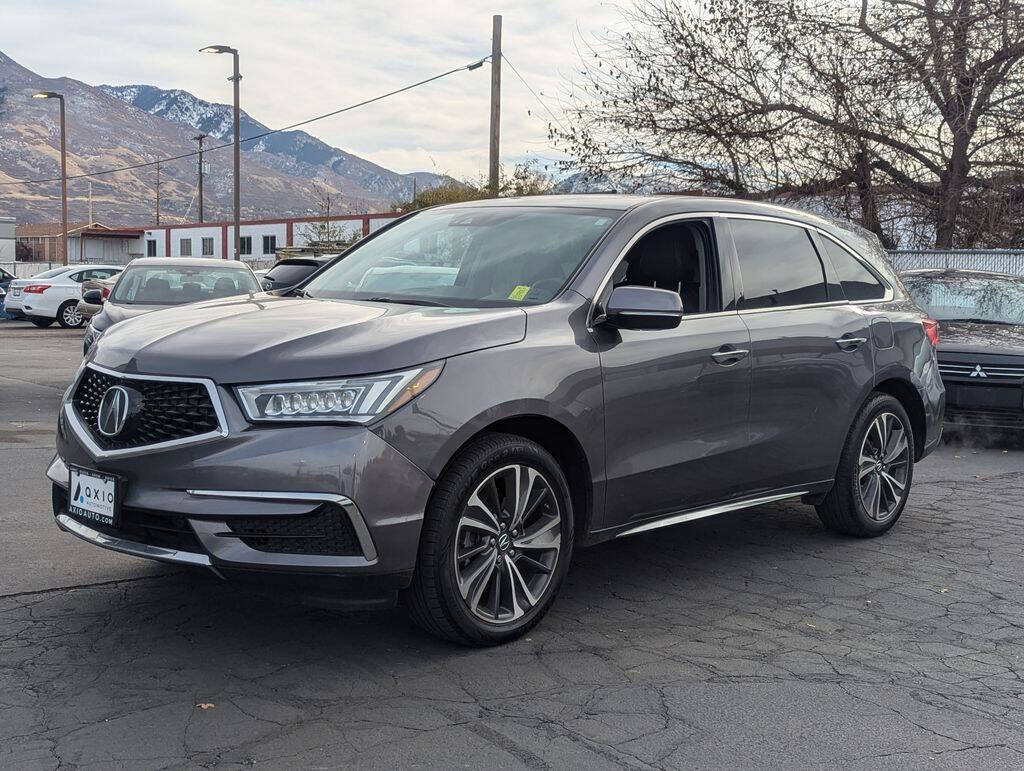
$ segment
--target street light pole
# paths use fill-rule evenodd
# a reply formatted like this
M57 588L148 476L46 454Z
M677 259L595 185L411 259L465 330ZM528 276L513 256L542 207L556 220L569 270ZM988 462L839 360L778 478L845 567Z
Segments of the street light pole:
M241 76L239 70L239 54L237 49L224 45L212 45L199 50L200 52L209 53L230 53L233 57L233 75L229 80L233 81L234 102L233 106L234 120L234 260L240 260L240 114L239 97Z
M33 98L49 99L54 98L59 99L61 166L62 227L62 233L60 251L63 265L68 265L67 241L68 235L67 200L66 138L65 109L64 95L54 92L40 92L33 94Z
M203 142L207 135L201 134L194 137L193 139L198 142L199 147L198 160L198 221L201 225L204 221L203 186L204 175L203 158Z

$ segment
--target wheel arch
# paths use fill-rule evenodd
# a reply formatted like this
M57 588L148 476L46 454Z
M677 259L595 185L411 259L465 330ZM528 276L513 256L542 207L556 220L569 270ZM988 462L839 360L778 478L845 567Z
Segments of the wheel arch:
M873 391L889 394L901 403L910 419L914 438L914 451L915 461L920 460L924 453L927 429L927 423L923 399L913 384L904 378L891 377L874 384Z
M565 423L551 416L537 413L521 413L500 418L480 427L463 441L447 460L445 468L455 459L464 448L482 435L490 433L505 433L523 437L538 444L553 456L562 469L569 485L574 517L574 527L577 543L584 541L590 529L594 511L594 488L591 463L578 437Z

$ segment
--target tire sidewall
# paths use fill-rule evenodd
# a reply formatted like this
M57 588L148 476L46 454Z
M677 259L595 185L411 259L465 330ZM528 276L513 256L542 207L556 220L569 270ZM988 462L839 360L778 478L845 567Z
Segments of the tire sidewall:
M859 414L849 438L844 454L844 486L850 498L852 511L858 522L869 534L881 534L887 531L899 520L908 502L913 480L914 466L915 440L912 423L902 404L894 397L884 394L878 394L870 400ZM909 445L908 469L904 495L895 512L888 518L882 521L872 519L863 504L858 476L860 450L867 431L876 417L883 412L893 413L900 419L907 434Z
M450 621L465 634L489 643L493 643L515 638L536 624L549 608L557 594L567 572L573 549L573 514L569 487L564 474L552 456L532 441L507 435L512 440L486 453L474 464L472 473L460 476L453 505L435 506L433 499L428 510L432 516L440 516L444 535L439 547L436 564L438 585L445 600L445 609ZM516 463L533 468L546 476L557 496L561 517L561 545L557 565L543 601L514 623L498 625L489 623L475 616L465 604L457 585L453 555L458 521L471 495L482 480L499 468Z

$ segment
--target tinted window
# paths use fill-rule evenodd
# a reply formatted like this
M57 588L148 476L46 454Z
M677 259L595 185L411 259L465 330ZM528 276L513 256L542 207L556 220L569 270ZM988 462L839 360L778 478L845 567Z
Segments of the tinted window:
M848 251L830 239L822 237L825 249L840 281L847 299L851 301L878 299L883 298L887 290L870 271L856 258Z
M730 221L739 260L743 289L743 298L740 307L744 309L780 307L823 302L828 299L823 268L807 231L800 227L764 221L735 219Z

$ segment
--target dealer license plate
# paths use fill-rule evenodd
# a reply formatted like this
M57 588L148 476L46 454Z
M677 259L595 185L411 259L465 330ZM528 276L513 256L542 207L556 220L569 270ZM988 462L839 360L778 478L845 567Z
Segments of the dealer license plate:
M110 526L116 526L119 518L118 480L115 476L71 465L69 469L70 476L68 509L69 513L83 519Z

